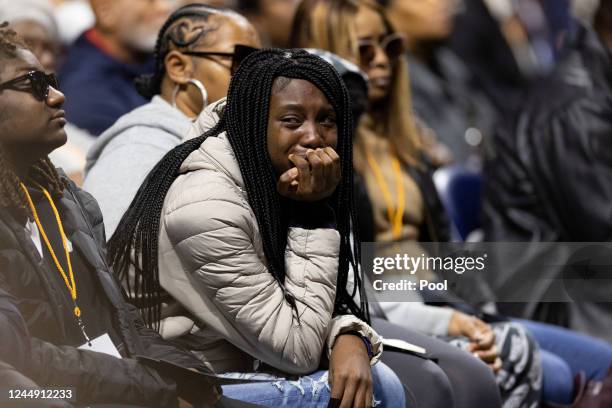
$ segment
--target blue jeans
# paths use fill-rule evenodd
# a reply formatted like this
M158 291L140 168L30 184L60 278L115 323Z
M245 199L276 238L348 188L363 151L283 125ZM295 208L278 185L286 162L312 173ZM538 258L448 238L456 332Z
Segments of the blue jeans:
M602 380L605 376L609 367L612 363L612 345L600 340L569 330L560 327L538 322L523 320L516 320L526 327L536 340L543 351L542 355L543 377L543 392L544 400L548 402L569 403L573 389L573 377L581 371L585 372L588 380Z
M330 390L327 371L319 371L310 375L302 377L295 381L285 380L222 386L224 395L230 398L268 407L288 406L292 407L327 408L330 397ZM373 391L374 399L373 406L379 408L405 408L405 396L403 387L399 379L389 367L379 362L372 369L374 387Z
M562 359L556 355L545 350L540 349L540 353L543 376L542 379L542 401L549 403L562 404L571 404L573 395L573 375L567 363Z

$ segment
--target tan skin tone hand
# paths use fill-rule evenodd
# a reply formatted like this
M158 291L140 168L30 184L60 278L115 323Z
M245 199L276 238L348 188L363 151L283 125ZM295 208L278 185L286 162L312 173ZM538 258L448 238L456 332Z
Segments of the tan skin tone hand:
M498 355L498 351L495 342L495 335L490 326L478 318L456 311L455 311L451 318L448 329L448 334L452 336L464 336L468 338L470 342L468 346L468 351L472 352L475 356L484 362L495 372L501 370L502 362Z
M319 201L332 195L341 180L341 173L340 158L333 148L329 147L324 148L308 149L305 156L290 154L289 159L295 166L282 174L279 178L277 185L277 189L280 195L297 201L312 202Z
M338 337L335 342L330 358L329 379L331 390L331 398L340 401L339 408L370 408L372 405L373 387L373 383L369 357L363 340L357 336L350 334L346 334Z

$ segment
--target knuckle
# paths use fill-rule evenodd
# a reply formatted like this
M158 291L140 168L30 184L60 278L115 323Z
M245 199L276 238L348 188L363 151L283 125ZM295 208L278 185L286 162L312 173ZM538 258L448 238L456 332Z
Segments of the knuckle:
M338 373L336 378L337 378L341 381L348 381L351 379L351 375L349 373L345 372L340 372L342 373Z

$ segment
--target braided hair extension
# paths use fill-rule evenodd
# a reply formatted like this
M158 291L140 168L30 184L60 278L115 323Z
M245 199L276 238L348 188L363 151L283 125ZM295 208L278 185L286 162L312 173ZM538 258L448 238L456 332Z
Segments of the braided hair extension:
M159 325L161 288L159 282L158 253L158 238L161 212L165 197L171 185L178 175L179 168L188 155L200 147L206 138L216 136L226 131L244 180L249 203L255 214L261 234L269 271L284 290L285 266L285 251L288 228L286 203L276 191L277 178L267 151L267 127L270 100L276 80L281 77L307 80L321 90L333 106L338 120L338 153L341 159L342 179L330 202L337 216L337 224L341 238L335 309L336 314L352 314L369 322L369 311L360 273L360 243L356 229L356 215L353 201L352 152L352 120L348 92L336 71L320 58L302 50L283 50L269 49L253 53L243 61L231 81L226 106L218 125L200 137L187 141L167 154L150 173L119 225L109 244L110 261L127 287L131 297L142 308L144 321L152 327ZM351 293L347 290L348 274L352 269L355 284ZM134 267L134 278L128 278L128 267ZM357 305L353 300L359 290L361 304ZM288 302L294 301L291 294L284 292Z
M0 148L0 207L7 208L11 208L25 214L29 214L30 210L27 203L25 195L20 186L21 181L12 169L5 156L4 152ZM31 166L26 183L33 181L48 189L50 193L56 197L61 196L65 187L65 183L58 174L55 168L47 157L37 161ZM27 50L27 47L14 30L12 30L7 22L0 23L0 62L12 59L18 58L18 50L23 49Z
M23 212L28 208L26 198L24 193L20 187L20 181L16 174L11 169L4 156L2 149L0 149L0 208L13 208Z
M181 7L171 14L162 27L159 32L155 48L155 70L153 74L142 75L134 81L138 91L143 97L150 99L154 96L160 94L163 79L166 74L165 59L168 53L174 49L187 50L200 43L211 32L218 30L219 26L209 23L210 17L214 15L231 15L236 13L231 10L217 8L200 3L195 3ZM195 22L201 23L195 26L189 24Z
M199 137L189 140L169 151L151 171L143 183L108 243L108 258L120 280L125 284L129 298L140 310L144 322L150 327L158 329L161 313L161 286L159 282L158 255L158 235L164 199L173 182L177 178L180 167L189 154L198 149L207 137L219 135L223 124L223 117L215 127ZM133 278L129 273L133 267Z

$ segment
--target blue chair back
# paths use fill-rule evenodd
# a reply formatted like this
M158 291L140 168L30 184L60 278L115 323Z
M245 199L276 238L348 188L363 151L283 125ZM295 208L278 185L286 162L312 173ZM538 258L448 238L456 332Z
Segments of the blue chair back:
M467 168L460 165L450 165L437 170L434 174L434 181L439 195L453 225L455 232L461 240L465 240L471 232L481 227L482 198L481 200L483 179L481 173Z

